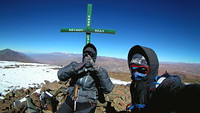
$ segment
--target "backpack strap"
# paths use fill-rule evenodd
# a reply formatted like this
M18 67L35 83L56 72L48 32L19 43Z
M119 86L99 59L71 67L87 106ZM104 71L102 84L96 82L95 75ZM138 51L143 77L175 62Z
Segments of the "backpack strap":
M154 82L156 88L167 78L165 77L160 77L156 76L155 78L156 82Z
M167 77L161 77L163 76L159 77L161 76L155 76L155 83L154 81L151 87L150 85L149 92L150 90L149 95L150 99L151 97L151 96L155 90L166 78ZM137 109L145 108L148 106L145 104L128 104L126 107L127 112L128 110Z
M126 107L126 109L127 111L133 109L139 109L137 108L141 109L139 108L145 108L147 106L144 104L137 104L131 105L133 104L128 104Z

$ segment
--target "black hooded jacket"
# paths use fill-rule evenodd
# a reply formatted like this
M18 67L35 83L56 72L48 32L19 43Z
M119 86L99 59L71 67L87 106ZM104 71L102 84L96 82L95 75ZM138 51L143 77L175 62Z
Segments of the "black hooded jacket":
M69 97L73 98L74 94L74 86L77 85L79 86L78 97L77 103L78 102L83 103L88 102L97 103L98 95L102 92L106 94L111 92L114 86L107 72L104 68L100 67L99 66L98 70L92 71L84 71L80 73L77 73L74 68L75 67L81 64L74 61L68 65L60 69L59 68L58 75L59 80L64 81L66 81L70 79L71 77L70 85L67 89L68 95ZM87 51L89 51L93 53L93 57L92 58L94 62L96 61L97 51L94 45L90 44L87 44L83 49L83 54ZM84 70L83 68L82 70ZM101 98L100 96L99 98Z
M132 98L132 102L135 103L140 104L144 104L148 103L149 99L148 92L149 92L149 88L152 84L154 81L155 76L159 75L158 74L158 70L159 64L157 57L155 53L152 49L144 47L137 45L130 49L130 50L128 54L128 65L130 69L130 63L132 59L131 59L133 55L138 53L145 57L145 58L150 69L150 71L146 77L142 80L138 81L132 81L130 89Z
M144 56L147 61L149 68L150 66L150 71L144 79L143 77L143 80L136 81L138 80L133 80L131 84L130 89L132 100L132 104L144 104L147 106L143 109L135 109L131 111L134 113L183 113L187 112L196 113L200 111L198 107L200 100L200 85L198 84L194 84L186 85L182 83L180 83L169 78L165 79L156 89L154 82L155 82L155 78L158 74L158 70L159 64L158 59L156 54L153 50L149 48L137 45L133 47L129 50L128 57L128 64L130 69L130 64L132 56L137 53L138 53ZM192 104L195 103L197 104Z

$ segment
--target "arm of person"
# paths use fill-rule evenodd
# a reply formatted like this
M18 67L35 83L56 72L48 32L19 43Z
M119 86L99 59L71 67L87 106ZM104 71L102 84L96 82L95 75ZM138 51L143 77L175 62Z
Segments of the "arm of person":
M85 71L84 67L87 62L88 62L89 58L90 57L85 57L87 58L84 58L83 62L79 63L78 63L74 61L72 62L68 65L60 69L59 70L57 74L59 80L64 81L68 80L70 78L74 75L82 73Z
M57 74L59 80L64 81L66 81L74 75L76 75L75 67L79 64L78 63L74 61L72 62L68 65L60 69L59 70Z
M200 102L200 84L188 84L178 93L180 94L177 94L176 98L177 102L176 100L177 104L177 109L180 110L180 113L187 113L185 112L190 113L188 112L192 113L195 113L200 112L199 108L199 104L196 104Z
M108 94L109 93L113 90L114 86L114 85L111 80L107 72L104 68L100 67L99 67L97 71L97 76L99 79L100 88L101 88L104 94Z

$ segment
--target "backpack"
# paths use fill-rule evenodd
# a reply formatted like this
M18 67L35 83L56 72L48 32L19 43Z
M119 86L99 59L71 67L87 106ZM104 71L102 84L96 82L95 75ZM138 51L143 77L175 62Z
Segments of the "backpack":
M166 70L165 74L164 74L161 76L157 76L156 75L154 84L156 84L156 89L166 78L167 80L167 78L172 80L178 83L182 83L181 78L177 75L169 75Z
M181 78L177 75L171 75L166 72L166 73L161 76L156 76L152 85L149 87L149 91L146 93L150 93L148 94L148 98L151 98L152 95L156 90L161 83L166 79L170 79L178 83L182 83ZM126 106L126 110L128 111L133 110L139 111L137 110L143 109L147 107L147 105L143 104L129 104Z

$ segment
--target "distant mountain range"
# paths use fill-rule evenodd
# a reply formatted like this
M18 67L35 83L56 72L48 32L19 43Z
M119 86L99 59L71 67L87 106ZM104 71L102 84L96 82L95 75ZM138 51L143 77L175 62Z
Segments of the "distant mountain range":
M47 53L35 54L31 54L21 53L13 50L7 49L0 51L0 61L12 61L29 62L35 62L48 64L59 65L66 65L70 63L71 61L75 61L80 62L82 61L82 54L64 53L59 52ZM125 59L122 59L110 57L98 56L96 61L98 65L103 67L107 69L108 71L117 72L129 72L128 69L127 63Z
M37 62L35 60L24 54L16 51L10 50L12 49L6 49L1 51L0 52L0 61L13 61L28 62Z
M12 61L29 62L33 62L49 64L58 65L63 65L63 66L68 64L72 61L82 62L82 54L60 53L62 52L47 53L39 54L31 54L21 53L13 50L7 49L4 50L0 51L0 61ZM159 68L159 75L160 75L166 72L166 71L171 74L175 74L179 75L183 78L189 78L200 79L200 64L192 63L177 63L161 62ZM98 56L96 62L98 66L101 66L108 70L110 72L122 72L129 73L127 62L128 61L124 59L114 58L112 57Z
M73 54L67 53L69 54L64 53L54 52L55 53L38 54L29 54L27 55L35 60L35 61L43 63L58 65L66 65L73 61L80 62L82 61L82 54ZM125 59L122 59L110 57L98 56L96 61L97 65L101 66L105 68L110 71L117 72L128 72L128 68L127 63Z

